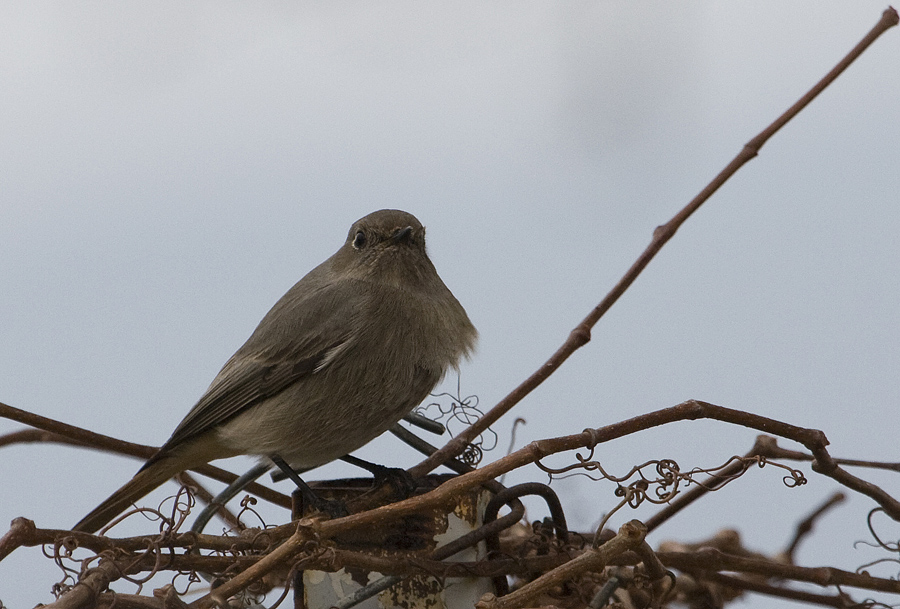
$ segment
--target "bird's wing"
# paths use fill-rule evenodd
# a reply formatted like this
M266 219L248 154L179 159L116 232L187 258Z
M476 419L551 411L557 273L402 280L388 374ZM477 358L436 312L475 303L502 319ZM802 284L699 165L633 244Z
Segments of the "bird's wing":
M297 285L282 298L266 316L248 340L224 366L205 393L178 426L163 447L144 467L161 458L182 442L217 427L258 403L277 394L296 382L333 364L351 341L361 305L356 282L343 282L310 290Z
M277 394L295 382L312 373L325 354L315 354L308 359L293 362L267 363L245 359L230 365L227 376L214 383L179 425L163 448L165 450L224 423L245 410L262 401Z

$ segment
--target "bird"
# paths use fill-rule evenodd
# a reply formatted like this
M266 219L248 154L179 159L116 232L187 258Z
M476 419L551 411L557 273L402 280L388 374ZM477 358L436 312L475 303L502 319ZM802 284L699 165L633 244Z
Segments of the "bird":
M88 533L100 530L134 503L178 473L218 459L247 454L285 462L293 468L309 469L342 457L372 441L422 402L449 370L473 354L478 334L461 304L441 280L425 249L425 228L413 214L385 208L365 216L352 224L344 244L330 257L298 281L263 318L246 342L234 353L162 447L143 466L134 477L76 524L73 530Z

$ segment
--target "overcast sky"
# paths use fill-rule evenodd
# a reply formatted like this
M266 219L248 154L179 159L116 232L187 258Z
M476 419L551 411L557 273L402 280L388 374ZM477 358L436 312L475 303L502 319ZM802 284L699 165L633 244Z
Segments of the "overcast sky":
M460 389L488 409L542 363L644 249L655 227L676 213L753 137L829 70L879 19L884 2L768 2L376 3L5 3L0 10L0 402L131 441L160 445L281 293L340 246L352 221L385 206L411 211L428 227L429 251L441 275L481 332L479 351L461 370ZM900 357L900 205L900 30L891 30L694 216L594 330L592 341L514 411L527 420L515 443L581 431L696 398L825 431L837 456L896 461ZM0 524L25 515L41 527L68 528L133 474L139 462L70 448L30 445L2 449ZM785 547L797 522L837 486L807 469L809 485L785 489L778 469L752 472L655 532L649 541L704 539L726 526L740 530L748 547L771 554ZM757 434L716 422L680 423L599 448L597 457L618 473L647 458L676 458L683 469L714 466L748 450ZM833 564L849 570L882 555L852 544L868 537L864 517L873 503L857 497L824 519L797 557L806 566ZM18 550L0 565L0 599L11 609L49 602L58 569L35 548ZM577 478L555 483L573 528L588 530L617 502L612 484ZM418 458L384 437L356 454L394 466L410 467ZM485 458L503 456L512 418L495 425L500 447ZM611 526L655 513L650 507L614 515ZM900 495L896 476L861 474ZM355 471L331 465L310 477L356 475ZM546 479L532 467L507 482ZM789 606L752 596L747 607ZM239 472L252 462L245 458L224 464ZM546 515L539 504L529 504L533 520ZM897 539L897 527L883 526L884 537ZM21 427L0 420L0 434Z

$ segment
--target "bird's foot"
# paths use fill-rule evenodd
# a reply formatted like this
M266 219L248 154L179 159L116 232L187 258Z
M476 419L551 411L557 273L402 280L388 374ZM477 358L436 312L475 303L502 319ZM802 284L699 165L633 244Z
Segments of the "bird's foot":
M333 518L348 516L349 512L344 502L336 500L329 500L319 497L286 462L277 455L272 455L271 460L298 487L292 494L295 505L300 501L298 511L302 514L307 512L311 509L327 514Z
M373 475L373 488L384 486L390 486L394 491L396 497L400 500L405 499L413 495L418 487L416 480L405 469L388 467L366 461L350 455L341 458L346 462L355 465L369 472Z
M409 498L414 494L418 486L416 481L405 469L381 466L378 466L378 470L372 472L374 477L373 483L373 487L386 486L392 487L398 500Z

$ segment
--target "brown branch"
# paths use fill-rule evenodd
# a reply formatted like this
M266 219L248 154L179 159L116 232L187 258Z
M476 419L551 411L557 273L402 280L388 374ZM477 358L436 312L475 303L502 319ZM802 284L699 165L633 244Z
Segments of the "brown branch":
M177 595L172 594L171 596L164 598L152 598L144 596L132 594L112 593L104 593L99 596L95 606L91 609L173 609L183 605ZM170 606L165 603L174 603Z
M7 434L7 443L11 443L9 436L24 441L49 441L65 443L135 457L146 460L157 452L159 448L129 442L95 432L0 403L0 417L19 422L45 432L49 432L49 436L25 433L29 431L13 432L20 435ZM291 505L290 497L258 483L247 484L246 491L274 504L289 509ZM208 464L190 470L227 484L237 479L237 475L220 468Z
M660 250L674 235L678 228L742 166L757 155L762 146L782 127L806 106L832 82L885 31L898 24L898 13L892 8L886 9L877 24L844 58L809 91L771 124L747 143L733 160L691 201L668 222L655 230L651 242L626 273L600 303L573 329L564 343L542 366L499 402L481 418L448 442L444 447L409 470L412 477L421 477L462 453L468 445L551 375L566 361L570 355L590 341L592 328L630 286Z
M21 517L14 519L11 523L9 531L0 539L0 562L18 547L35 545L28 542L35 535L36 531L34 522Z
M813 455L799 451L787 449L778 445L776 439L768 436L760 436L757 440L754 450L758 450L758 455L773 459L790 460L811 462L815 460ZM900 472L900 463L890 462L881 462L864 460L840 458L833 458L834 462L840 465L863 467L874 469L881 469L891 471Z
M95 606L91 609L182 609L186 606L170 584L158 590L154 590L154 597L150 597L132 594L112 593L104 593L99 596Z
M275 568L260 568L260 563L271 560L270 556L204 556L192 553L175 555L167 550L176 547L198 547L202 544L225 552L254 550L266 552L266 544L252 543L254 532L249 531L240 538L232 538L183 534L172 540L159 541L159 551L147 552L147 537L138 537L115 540L89 535L74 535L65 531L33 530L27 533L31 523L20 522L20 531L26 531L27 545L42 543L60 543L67 539L78 541L80 545L98 552L114 548L129 552L130 556L120 556L119 565L128 565L127 573L162 569L188 571L221 572L231 569L238 571L259 570L255 578L245 573L236 577L245 579L241 582L227 582L235 588L216 588L222 599L237 592L254 579ZM708 546L691 551L647 553L648 548L642 543L632 551L620 553L606 564L633 565L643 561L653 579L663 574L659 564L708 578L709 572L728 571L818 584L824 586L851 586L869 590L900 593L900 582L824 567L813 568L793 566L769 559L723 552ZM428 574L441 577L490 577L500 575L542 572L559 567L584 554L586 550L572 550L559 554L474 562L444 563L423 557L416 553L398 553L391 556L374 556L364 553L331 548L325 553L317 542L283 558L277 566L285 570L291 560L303 559L304 568L332 572L344 568L353 568L390 575ZM310 527L297 536L309 541L319 537ZM82 543L86 539L94 543Z
M266 574L292 561L300 552L308 541L313 541L321 537L319 529L322 523L315 519L309 518L304 518L288 526L295 527L295 533L281 545L265 556L252 566L231 579L223 583L208 594L193 602L190 606L196 609L227 605L227 599ZM339 522L343 518L331 522Z
M89 447L88 445L55 433L37 429L23 429L13 432L0 435L0 448L17 444L46 443L56 443L79 447Z
M573 555L564 554L530 557L526 559L509 559L473 562L441 562L414 554L383 557L360 552L329 548L329 555L314 562L309 568L324 571L334 571L347 567L379 572L388 575L438 574L442 577L463 577L472 575L488 577L509 574L521 574L553 568L570 559ZM173 554L164 568L170 569L215 572L223 571L237 561L239 572L257 561L274 543L265 530L247 529L238 537L217 536L185 533L158 541L159 547L166 550L182 548L194 550L208 550L224 553L254 553L239 558L191 553ZM134 555L146 552L148 543L147 535L125 538L115 538L57 529L37 529L32 521L18 517L12 522L10 530L0 540L0 549L10 551L18 547L31 547L43 545L85 548L97 554L113 550ZM141 566L153 567L156 563L148 562Z
M784 556L789 564L794 564L794 557L797 548L802 540L811 533L817 520L821 518L823 514L842 502L846 500L846 495L842 492L835 492L831 497L811 513L797 525L793 538L784 552Z
M222 573L234 570L240 571L248 568L258 561L261 556L199 555L201 554L161 555L164 548L160 548L160 553L149 553L145 551L142 556L129 555L121 561L124 565L124 560L130 560L127 571L123 571L124 575L145 572L157 572L165 570L187 572L194 571L208 573ZM313 564L315 569L325 571L334 571L329 567L332 563L322 560Z
M846 463L850 465L861 465L872 466L871 462L834 459L825 449L825 445L815 446L806 445L812 454L811 456L797 451L792 451L779 447L773 438L759 438L758 445L762 455L774 458L789 458L807 461L812 460L812 470L816 472L830 477L850 489L865 495L873 499L884 509L886 514L896 521L900 521L900 503L889 494L879 487L853 475L839 467L839 463ZM879 464L883 466L889 464Z
M19 422L34 428L57 434L84 446L144 459L150 458L158 449L153 447L124 441L32 413L4 404L0 402L0 417Z
M887 515L896 521L900 521L900 502L876 485L855 476L839 467L823 446L812 450L815 460L812 464L812 470L829 477L846 487L874 499L884 510Z
M821 586L846 586L875 591L894 593L900 592L900 582L841 570L829 567L804 567L785 564L776 560L731 554L708 546L690 551L669 551L651 552L641 544L628 551L619 553L605 564L616 565L633 565L643 562L648 569L648 575L652 580L663 576L659 565L689 573L708 573L724 571L817 584ZM422 574L443 577L487 577L543 572L563 566L592 550L580 550L569 553L469 562L443 562L420 556L414 553L378 556L360 552L331 548L326 552L320 552L321 545L297 555L294 559L302 558L305 569L334 572L344 568L351 568L391 575L409 576ZM155 567L173 570L201 570L209 572L223 572L230 566L240 570L249 568L262 560L263 556L248 556L234 557L181 554L167 556L162 566L156 563L153 556L146 556L129 572L135 572Z
M812 568L786 564L764 559L731 555L709 547L705 547L693 552L658 552L657 555L666 566L686 572L707 571L735 571L748 574L754 574L816 584L824 587L831 586L847 586L896 594L900 593L900 581L873 577L867 574L850 572L830 567L820 567Z
M0 549L7 538L18 547L31 547L48 544L52 545L57 544L88 549L98 554L108 550L117 549L126 552L142 552L146 550L148 541L147 535L122 538L115 538L61 529L50 529L36 528L32 521L21 517L12 521L10 530L0 541ZM247 529L237 536L220 536L187 532L160 540L159 545L168 548L182 548L199 549L223 552L262 552L276 543L267 530ZM0 552L0 558L6 555Z
M697 400L690 400L677 406L648 414L592 431L599 443L641 429L646 429L677 420L709 418L740 425L796 441L806 447L812 454L815 460L812 465L813 471L830 477L846 487L874 499L893 520L900 521L900 502L878 486L861 479L841 469L827 451L828 441L821 431L802 428L749 413L725 408ZM556 447L555 441L543 441L539 444Z
M651 581L656 581L666 576L666 571L664 565L655 552L645 540L634 549L643 564L647 575Z
M689 573L698 580L711 582L737 589L754 592L761 594L840 609L848 609L862 606L843 593L835 595L823 595L785 587L772 585L739 577L704 571L705 572Z
M822 461L827 462L830 457L825 448L829 443L822 431L803 428L750 413L731 409L696 400L690 400L679 405L642 415L617 423L578 434L533 442L529 445L479 469L452 479L434 491L415 498L344 518L339 520L351 526L360 526L373 524L382 518L390 518L411 513L419 503L434 505L445 502L454 494L555 453L589 447L640 431L681 420L712 419L746 427L787 438L802 444ZM860 492L876 498L889 514L900 517L900 504L880 489L867 483Z
M110 583L120 578L123 573L114 562L109 560L101 560L97 566L91 569L80 578L78 583L62 595L55 602L42 606L47 609L90 609L94 607L101 592L107 588Z

